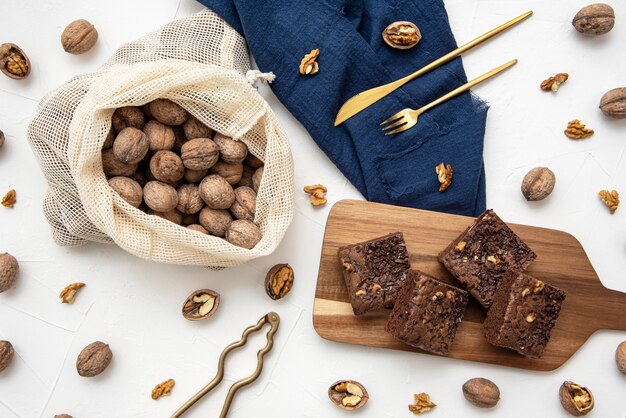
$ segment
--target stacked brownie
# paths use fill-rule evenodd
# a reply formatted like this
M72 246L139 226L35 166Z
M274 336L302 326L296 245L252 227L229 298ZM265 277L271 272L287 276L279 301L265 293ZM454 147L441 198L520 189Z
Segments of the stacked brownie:
M476 300L489 310L484 324L487 341L494 345L509 348L529 357L540 357L545 350L565 297L564 291L527 275L522 272L537 258L535 254L491 209L484 213L464 232L439 254L439 260ZM360 315L373 310L394 308L385 329L395 338L409 345L440 354L447 354L455 337L457 327L462 320L469 297L466 291L447 284L410 268L406 245L400 232L342 248L338 252L343 273L355 315Z

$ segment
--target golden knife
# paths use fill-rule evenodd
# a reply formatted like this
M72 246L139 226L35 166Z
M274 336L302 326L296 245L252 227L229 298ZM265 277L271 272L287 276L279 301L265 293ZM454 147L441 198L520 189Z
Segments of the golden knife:
M344 122L351 117L357 114L371 105L412 80L435 69L457 57L467 51L515 25L531 16L533 12L529 11L494 29L482 35L462 46L427 65L411 74L393 82L367 90L358 94L346 101L338 111L334 125L337 126Z

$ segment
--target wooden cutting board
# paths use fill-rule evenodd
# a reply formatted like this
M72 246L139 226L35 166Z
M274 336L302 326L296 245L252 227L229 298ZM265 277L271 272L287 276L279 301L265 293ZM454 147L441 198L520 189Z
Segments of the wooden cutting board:
M337 256L337 248L398 231L403 232L407 245L411 266L444 281L459 285L437 260L437 254L473 222L473 218L359 201L344 200L336 203L329 214L322 251L314 305L313 322L318 335L328 340L370 346L425 353L395 340L383 330L390 311L371 313L358 317L353 314ZM570 234L560 231L529 226L508 224L539 256L527 271L530 275L563 289L568 293L545 353L541 359L526 358L513 351L492 346L484 338L482 325L485 315L484 309L475 301L471 300L447 357L542 371L554 370L567 361L586 341L594 332L601 329L626 330L626 293L607 289L601 283L580 243Z

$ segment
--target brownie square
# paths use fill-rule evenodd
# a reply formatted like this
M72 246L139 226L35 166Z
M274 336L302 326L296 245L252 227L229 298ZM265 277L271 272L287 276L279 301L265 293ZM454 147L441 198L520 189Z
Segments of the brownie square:
M475 298L487 309L491 306L494 294L505 272L509 269L524 271L537 256L492 210L488 210L476 219L475 223L464 232L439 254L438 258L453 276L458 279Z
M457 326L462 320L469 296L466 291L442 282L415 270L410 270L386 326L386 331L399 340L407 344L433 353L444 354L448 352L455 337Z
M549 341L551 332L557 320L561 307L566 295L564 291L520 272L509 270L505 274L494 296L492 306L487 315L484 325L486 338L493 345L512 349L526 356L537 358L541 357Z
M373 310L388 309L392 308L410 267L406 245L402 233L397 232L379 238L340 248L338 252L344 278L348 291L355 316L360 315Z

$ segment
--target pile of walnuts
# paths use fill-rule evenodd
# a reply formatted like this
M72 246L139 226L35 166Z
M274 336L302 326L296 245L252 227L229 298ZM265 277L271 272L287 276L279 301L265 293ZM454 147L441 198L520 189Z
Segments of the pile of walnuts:
M103 171L107 177L110 187L132 206L198 232L224 238L233 244L250 250L261 240L261 231L255 223L256 196L264 170L262 161L250 153L245 143L213 131L176 103L166 99L158 99L141 107L123 107L116 110L112 118L112 127L103 145L102 156Z

